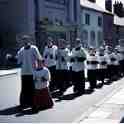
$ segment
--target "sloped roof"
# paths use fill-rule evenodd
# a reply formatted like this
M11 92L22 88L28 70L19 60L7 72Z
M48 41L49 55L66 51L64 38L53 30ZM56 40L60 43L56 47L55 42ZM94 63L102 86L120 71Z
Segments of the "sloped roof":
M95 11L103 12L107 13L112 14L112 13L102 8L96 3L91 2L87 0L80 0L80 5L83 7L91 9Z
M114 23L115 25L124 26L124 17L119 17L115 15L114 16Z

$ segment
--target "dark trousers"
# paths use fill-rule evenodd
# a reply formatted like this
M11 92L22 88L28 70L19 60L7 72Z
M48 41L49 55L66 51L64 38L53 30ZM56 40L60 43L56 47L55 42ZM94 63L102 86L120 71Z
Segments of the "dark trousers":
M124 76L124 60L120 60L122 61L119 61L120 65L120 71L122 76Z
M55 85L57 85L55 80L56 74L56 66L53 66L49 67L49 70L51 75L51 79L49 87L50 91L54 91L52 90L56 89L57 86Z
M57 88L62 92L63 92L68 88L69 84L69 78L68 74L69 76L68 70L56 70L56 78Z
M71 77L72 81L72 85L74 86L74 90L73 88L74 92L83 93L84 93L85 87L85 80L84 71L80 71L78 72L72 71Z
M107 69L98 69L97 72L98 77L97 78L100 82L101 80L103 84L104 82L105 77L106 79L106 73Z
M98 71L94 70L88 70L87 74L88 76L88 80L90 84L90 89L92 89L96 88L96 80L97 82L96 77L97 73L96 72Z
M33 75L22 75L21 78L21 88L20 101L20 105L25 106L32 106L33 104L33 100L34 88Z
M107 77L109 80L110 81L112 81L113 71L113 66L112 65L108 65L107 68L107 73L106 71Z
M115 81L119 79L119 65L114 65L113 68L113 77L114 75L113 80L115 80Z

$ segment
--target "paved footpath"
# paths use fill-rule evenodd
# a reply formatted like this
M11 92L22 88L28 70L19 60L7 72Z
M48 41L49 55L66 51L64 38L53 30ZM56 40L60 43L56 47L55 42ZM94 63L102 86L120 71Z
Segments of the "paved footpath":
M70 100L70 101L65 100L61 101L61 104L58 102L54 108L47 111L40 112L39 114L35 115L27 115L19 117L15 117L15 114L10 113L10 115L5 115L1 114L0 117L0 121L3 122L7 122L11 123L16 122L36 122L52 122L58 122L58 120L62 122L71 122L72 118L79 114L80 116L82 112L84 114L73 122L77 122L83 124L118 124L122 121L124 124L124 78L122 79L113 83L109 89L104 90L104 88L110 87L108 86L104 86L100 91L98 90L92 94L87 96L87 95L82 96L76 99ZM0 83L2 83L1 88L0 86L0 91L2 91L0 95L1 100L0 103L0 108L1 110L5 108L12 107L15 102L17 105L20 91L20 85L19 80L20 80L19 76L16 75L17 71L18 70L14 69L12 70L4 70L0 71ZM93 103L93 101L97 101L97 100L99 96L103 98L104 94L102 93L106 92L105 96L106 96L101 102L101 99L99 103L95 104L96 102ZM69 110L71 115L68 116ZM13 77L8 75L13 74ZM4 78L4 73L6 76L6 78ZM85 107L86 104L90 104L86 106ZM11 85L11 83L13 84L15 85ZM72 108L73 106L73 110L72 112ZM82 108L81 110L78 108ZM108 94L106 97L107 92ZM86 100L85 101L85 102L82 101ZM92 107L87 107L90 106Z
M17 68L15 69L4 70L0 70L0 76L10 75L15 74L18 72L21 73L18 71L20 71L19 67L17 70Z
M106 97L99 103L90 108L89 109L86 115L83 114L80 118L78 122L82 124L115 124L124 123L124 85L119 85L121 86ZM119 80L123 83L124 83L124 77L123 79Z

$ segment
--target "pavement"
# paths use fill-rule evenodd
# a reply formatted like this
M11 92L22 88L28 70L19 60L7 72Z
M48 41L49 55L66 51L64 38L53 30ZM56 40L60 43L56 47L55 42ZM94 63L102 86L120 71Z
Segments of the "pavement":
M21 80L20 75L21 70L19 69L11 69L7 70L0 70L0 109L8 108L9 107L14 105L12 104L17 104L15 103L19 104L19 102L18 98L20 94L21 85L21 81L19 80Z
M113 87L115 87L114 90L106 96L101 100L95 104L88 108L86 112L82 112L82 115L76 119L73 123L90 124L115 124L124 123L124 78L114 83ZM16 99L16 96L19 96L19 88L18 83L14 83L14 87L13 85L11 85L11 89L12 89L16 90L18 94L14 94L16 93L11 90L11 94L6 92L7 91L10 89L10 87L9 83L15 81L13 82L17 82L19 80L16 75L21 73L16 73L18 72L17 69L14 69L10 70L2 70L1 69L0 74L1 84L2 82L6 82L6 84L4 85L8 86L8 88L6 88L5 94L4 91L3 91L0 97L1 98L3 98L2 101L6 100L5 101L3 105L0 101L0 108L8 107L13 106L13 103L18 103L18 99ZM5 120L7 120L6 122L22 122L19 120L23 119L24 120L25 118L25 122L29 122L29 118L32 119L34 119L34 123L35 121L36 123L35 118L40 122L42 115L44 119L47 116L49 116L47 112L47 110L45 115L45 112L42 112L38 115L31 116L31 115L18 118L18 120L11 115L9 116L1 116L1 122L5 122ZM68 104L69 106L66 107L70 107L70 103L72 103L76 106L76 105L80 105L77 103L80 102L82 97L86 98L86 94L85 96L79 97L75 103L73 103L74 102L74 100L70 101L69 100L66 104ZM60 111L57 111L59 116L62 109L65 113L65 110L63 110L63 105L66 102L62 101L64 102L61 102L61 105L56 103L56 109L58 105L59 107ZM8 99L3 99L5 98L4 93L6 96L10 96L7 98L11 98L10 100ZM56 112L54 109L53 110L49 110L49 111ZM3 79L2 76L6 76L7 77ZM11 78L8 76L12 74ZM13 100L13 102L8 102L11 100ZM116 84L119 84L117 88L116 85ZM0 87L1 89L0 88L1 91L3 87ZM92 97L90 94L88 97ZM75 114L75 111L71 113ZM94 96L97 91L93 94ZM103 88L107 88L107 85L106 87ZM96 97L93 98L97 99ZM72 107L69 108L72 109ZM52 116L51 113L50 116ZM6 119L7 117L9 119ZM17 87L16 89L14 88ZM98 92L101 93L103 92ZM93 102L92 99L91 101ZM86 106L85 102L84 103ZM54 118L54 113L53 116ZM8 80L9 78L9 82ZM105 91L104 89L103 91ZM35 116L37 117L34 117ZM67 117L68 119L68 116Z
M113 91L113 92L109 94L101 101L88 109L88 110L85 114L83 113L78 119L76 122L83 124L115 124L124 123L124 86L123 84L123 88L121 84L120 87L119 87ZM119 80L120 82L124 83L124 77L123 79Z
M0 78L2 76L15 74L19 72L17 71L20 71L20 69L10 69L8 70L0 70Z

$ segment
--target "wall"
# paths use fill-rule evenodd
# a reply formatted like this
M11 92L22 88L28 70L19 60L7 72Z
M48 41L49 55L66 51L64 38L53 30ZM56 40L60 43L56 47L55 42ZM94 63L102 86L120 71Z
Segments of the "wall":
M113 38L113 44L116 45L118 44L118 40L120 39L124 39L124 26L114 25L114 29Z
M81 35L82 35L83 30L87 30L88 32L88 40L83 42L89 42L85 44L88 44L90 46L91 45L95 47L98 47L99 45L99 41L97 39L98 35L97 37L98 34L97 33L99 30L102 34L103 36L103 27L99 27L98 24L98 16L102 17L103 20L103 16L101 12L93 11L88 9L82 8L81 13ZM90 25L86 25L85 22L85 14L89 14L90 16ZM95 31L95 36L96 36L95 40L93 44L92 43L91 39L90 34L91 31Z
M1 70L0 75L0 86L1 84L0 89L0 108L1 110L4 109L12 107L19 105L19 99L21 88L21 82L20 73L20 69L12 69L14 70L10 70L4 71L6 70Z
M16 35L19 34L24 33L22 34L34 33L34 21L33 17L34 15L33 10L34 12L33 6L33 2L32 2L33 0L3 0L5 2L1 3L3 1L0 1L0 16L1 14L0 23L0 28L1 26L0 33L1 31L4 38L5 46L7 41L9 47L14 46L15 46Z
M113 35L114 31L113 33L114 28L113 25L114 27L113 22L114 24L113 20L114 22L113 18L114 19L113 15L108 13L104 13L103 20L103 34L104 32L103 37L104 41L105 40L107 44L111 44L112 42L110 41L113 41Z

